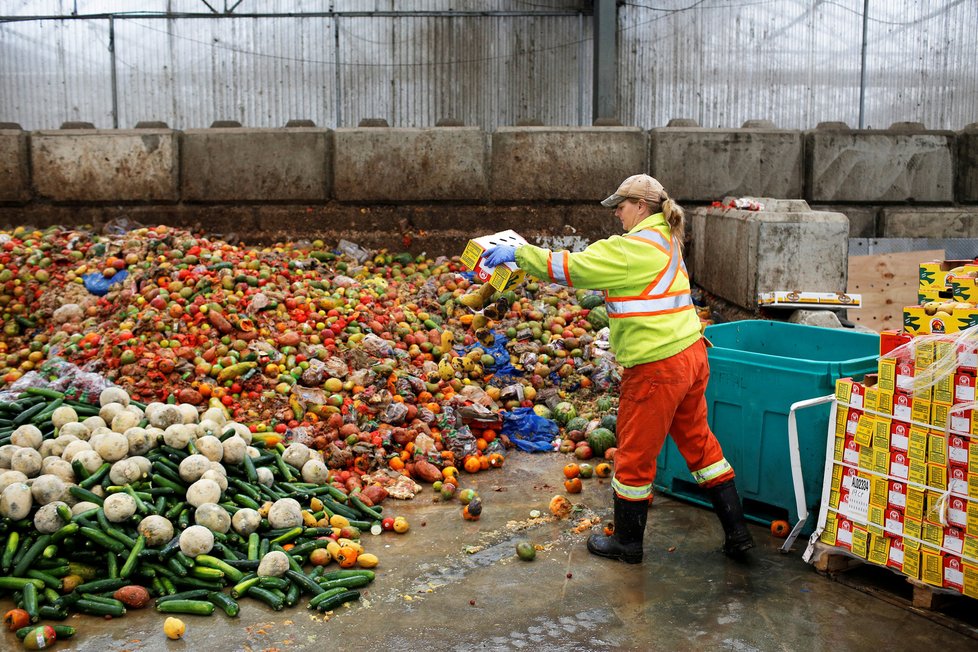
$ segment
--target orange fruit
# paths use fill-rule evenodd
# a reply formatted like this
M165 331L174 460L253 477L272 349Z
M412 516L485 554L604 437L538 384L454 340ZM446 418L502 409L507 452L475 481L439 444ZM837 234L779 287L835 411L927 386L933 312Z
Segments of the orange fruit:
M772 522L770 527L772 535L779 538L786 538L791 529L790 525L787 521L781 520L776 520Z
M603 462L596 465L594 469L595 475L602 478L606 477L610 477L612 473L612 468L610 464L606 462Z
M583 487L581 479L578 476L573 478L569 478L564 482L565 490L569 493L575 494L581 492Z
M491 453L488 457L490 467L498 468L504 465L505 458L502 454L498 453Z
M471 473L475 473L481 470L481 464L480 459L474 456L470 456L465 459L464 464L464 468L467 472Z
M576 478L580 476L580 468L578 464L574 463L567 463L563 468L563 473L567 479L571 479Z

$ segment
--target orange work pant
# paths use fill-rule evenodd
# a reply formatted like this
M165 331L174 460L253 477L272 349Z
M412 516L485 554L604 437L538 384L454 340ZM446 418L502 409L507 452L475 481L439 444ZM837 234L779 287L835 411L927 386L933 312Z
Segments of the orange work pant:
M688 348L669 358L639 365L624 370L620 390L620 401L617 424L617 452L615 458L615 473L612 486L616 494L623 499L636 501L647 500L651 495L656 469L656 459L664 444L667 433L671 435L698 484L703 487L709 487L734 478L734 471L726 461L719 443L708 425L705 391L710 376L705 342L702 338Z

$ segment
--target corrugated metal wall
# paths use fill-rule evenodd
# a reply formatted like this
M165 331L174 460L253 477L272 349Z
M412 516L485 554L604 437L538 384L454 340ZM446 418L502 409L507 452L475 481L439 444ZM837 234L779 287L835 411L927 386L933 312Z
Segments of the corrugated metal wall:
M549 125L590 125L592 98L592 18L587 0L3 0L0 4L0 121L18 122L27 129L55 128L65 120L87 120L101 127L131 127L139 120L162 120L177 128L207 127L215 120L237 120L246 126L276 127L291 119L310 119L324 127L354 127L362 118L384 118L393 126L430 126L447 117L490 130L533 118ZM737 126L749 119L768 119L785 128L809 128L822 121L841 120L858 127L863 0L639 0L618 6L619 104L621 122L646 128L665 125L672 117L694 118L703 126ZM958 129L978 119L978 3L973 0L870 1L865 127L885 127L895 121L923 121L928 127ZM65 18L21 21L16 18L41 15Z
M683 5L689 8L670 11L641 7L652 2L628 2L619 10L620 103L623 123L648 127L666 125L671 118L693 118L703 127L736 127L750 119L767 119L784 128L810 128L823 121L844 121L852 127L859 127L859 109L863 0L778 0L767 2L752 0L653 3L658 6ZM864 127L885 128L895 121L920 121L930 128L958 129L978 119L978 3L973 0L908 0L889 2L871 0L869 9Z

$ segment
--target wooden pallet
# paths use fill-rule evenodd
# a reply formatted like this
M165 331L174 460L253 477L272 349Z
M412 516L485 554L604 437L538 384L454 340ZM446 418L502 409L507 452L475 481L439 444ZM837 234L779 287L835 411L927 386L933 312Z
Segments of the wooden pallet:
M972 617L976 612L975 601L954 591L932 586L903 575L892 569L869 563L847 551L817 542L811 562L817 572L843 585L905 609L978 641L978 618ZM863 567L874 573L850 572ZM907 586L911 590L901 590Z

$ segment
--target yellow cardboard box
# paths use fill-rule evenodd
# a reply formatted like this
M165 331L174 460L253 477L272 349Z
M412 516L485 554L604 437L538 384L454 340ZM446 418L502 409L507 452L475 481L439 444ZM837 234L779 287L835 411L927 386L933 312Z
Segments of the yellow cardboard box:
M910 429L909 436L908 456L911 460L915 460L923 462L927 462L927 443L928 431L916 425L912 425Z
M877 412L886 415L892 415L893 391L885 390L880 389L879 394Z
M820 538L822 542L830 546L835 546L837 539L838 522L836 513L828 512L826 519L826 523Z
M883 475L887 475L890 461L890 451L887 449L873 448L873 471Z
M861 558L866 559L868 552L869 532L864 528L853 525L852 534L852 553Z
M943 562L940 554L936 550L928 548L922 548L920 552L921 558L920 560L921 574L920 578L926 583L936 586L943 586Z
M932 403L929 399L922 396L919 397L915 395L912 401L911 419L919 423L929 423L929 419L931 412ZM927 391L929 394L929 388Z
M928 261L919 263L918 285L919 289L935 287L942 288L950 287L950 279L955 275L961 275L978 270L978 264L973 260L960 260Z
M884 509L888 505L889 486L889 482L886 477L870 477L871 488L870 493L870 504Z
M861 446L868 447L872 445L874 430L875 432L875 420L874 416L868 413L863 413L859 418L858 425L854 437L855 441Z
M948 278L954 300L961 302L973 302L978 301L978 280L973 276L951 275Z
M911 541L905 541L903 568L903 574L915 579L920 579L920 551L910 546Z
M940 302L953 299L953 290L934 286L932 287L918 288L918 304L922 305L933 301Z
M946 429L949 416L950 405L946 405L942 403L932 402L931 405L931 418L929 423L936 428Z
M964 577L962 594L974 598L978 598L978 565L965 561L963 564L963 573Z
M879 388L875 386L871 387L866 387L865 391L864 404L865 409L870 410L878 410Z
M880 358L878 364L878 382L877 386L880 391L893 392L896 387L896 360L891 358Z
M869 553L867 557L868 561L883 566L887 564L890 545L888 539L884 536L871 534L869 544Z
M927 486L943 491L947 489L948 477L948 469L946 465L942 464L927 463Z
M919 521L923 518L926 505L926 495L924 490L908 486L906 489L906 503L905 514L908 519L915 519Z
M890 450L890 439L891 419L884 417L877 417L875 421L875 430L873 438L873 447L882 450Z
M484 263L484 253L495 246L506 245L517 247L528 243L514 231L508 230L469 240L460 258L461 263L469 269L474 271L476 277L482 282L488 282L500 292L517 286L525 277L525 272L517 267L515 263L507 263L494 267L487 267Z
M978 324L978 308L954 308L949 315L947 312L939 312L933 315L928 315L922 306L908 306L903 309L904 325L904 331L913 334L925 334L956 333Z
M978 501L969 501L967 507L967 522L966 529L967 533L978 538ZM978 559L978 555L974 558Z
M978 536L974 536L966 534L964 538L963 550L962 554L966 557L973 559L978 560Z
M946 466L947 462L947 437L943 432L939 431L931 430L928 436L928 462L934 464L942 465Z
M949 406L953 404L953 397L954 387L953 383L954 379L953 373L937 378L937 382L932 389L932 402Z

